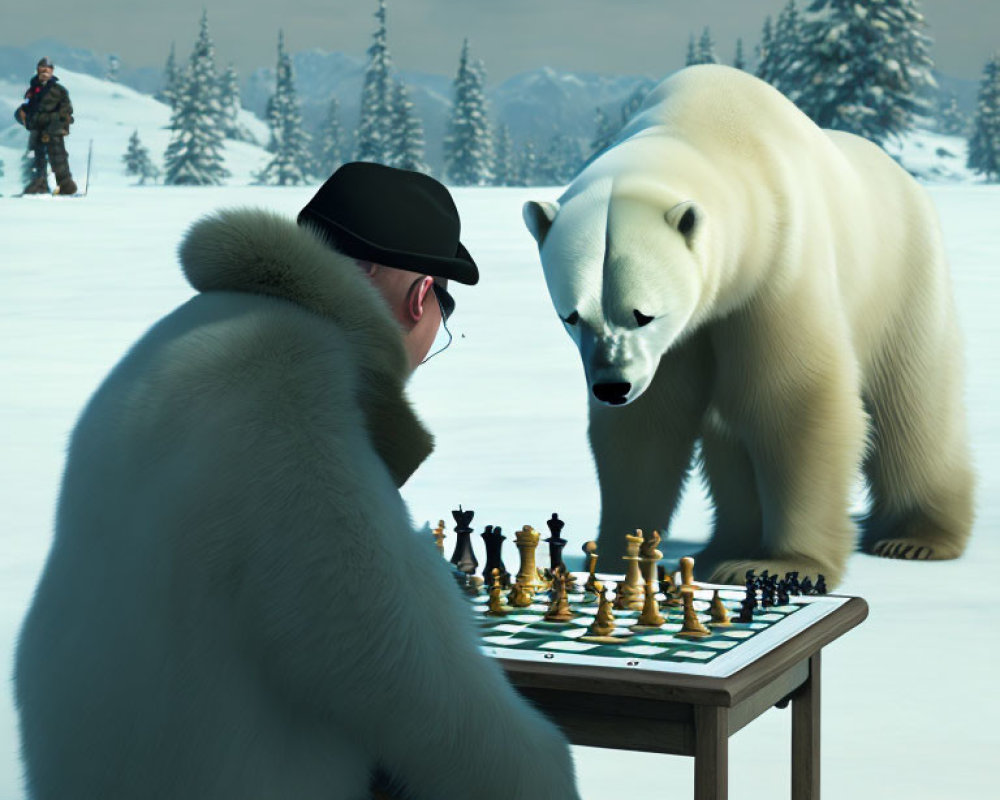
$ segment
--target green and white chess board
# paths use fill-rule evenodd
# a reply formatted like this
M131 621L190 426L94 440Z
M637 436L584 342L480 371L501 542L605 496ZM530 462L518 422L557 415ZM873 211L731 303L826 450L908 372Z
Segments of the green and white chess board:
M787 605L758 608L751 623L736 622L745 590L739 587L702 584L695 594L695 608L699 618L711 631L711 636L695 639L676 636L683 624L683 607L662 605L660 611L667 621L659 628L633 630L640 612L631 610L614 610L616 628L613 635L621 642L610 644L586 641L587 629L594 620L599 605L595 596L578 591L569 594L568 599L576 617L567 623L547 622L543 618L549 606L548 592L536 594L536 602L525 608L514 609L505 617L486 616L489 598L485 587L476 598L471 598L483 652L493 657L515 660L587 665L722 677L732 674L765 652L778 646L842 605L848 598L809 595L792 597ZM714 588L718 589L732 619L728 627L711 623L709 608ZM575 573L580 588L587 579L586 573ZM622 576L599 576L600 580L615 581ZM663 604L664 596L657 593L657 599Z

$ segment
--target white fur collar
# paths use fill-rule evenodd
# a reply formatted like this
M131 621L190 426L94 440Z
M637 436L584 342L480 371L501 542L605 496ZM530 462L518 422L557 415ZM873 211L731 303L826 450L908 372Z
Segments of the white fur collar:
M400 486L433 449L432 438L420 422L405 396L404 385L410 370L398 325L381 297L351 259L330 249L311 231L282 216L266 210L232 209L220 211L193 224L178 249L185 277L197 291L237 291L281 297L333 320L350 342L360 368L363 388L359 403L366 416L373 443Z

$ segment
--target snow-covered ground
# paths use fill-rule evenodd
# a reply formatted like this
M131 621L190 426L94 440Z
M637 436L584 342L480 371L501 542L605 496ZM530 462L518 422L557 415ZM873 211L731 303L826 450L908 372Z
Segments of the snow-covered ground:
M1000 568L1000 415L993 404L1000 395L1000 314L1000 186L950 185L929 187L942 218L953 270L968 362L967 394L972 438L980 479L976 528L967 556L951 563L903 563L855 555L842 591L868 599L871 618L823 653L823 796L840 800L986 798L996 796L993 759L1000 748L997 672L1000 666L997 617ZM252 204L293 215L309 197L313 188L220 187L203 189L126 186L124 177L117 186L95 181L86 200L0 197L0 567L0 666L8 675L15 636L50 542L52 517L67 436L81 407L109 368L150 324L193 294L176 265L175 248L186 227L197 217L219 207ZM555 510L566 520L571 553L593 535L599 510L596 483L585 439L585 386L576 353L550 308L533 243L519 219L523 200L555 198L551 189L455 189L464 224L464 240L482 268L482 282L476 287L457 286L452 348L419 370L410 385L415 405L437 436L438 450L404 489L416 523L444 518L460 503L477 511L474 525L538 526ZM692 796L692 761L686 758L574 748L583 798L598 800L624 793L635 800ZM731 797L735 800L788 796L790 715L774 709L731 739ZM0 800L21 799L16 720L8 690L0 693ZM706 503L694 483L672 537L700 541L706 531Z

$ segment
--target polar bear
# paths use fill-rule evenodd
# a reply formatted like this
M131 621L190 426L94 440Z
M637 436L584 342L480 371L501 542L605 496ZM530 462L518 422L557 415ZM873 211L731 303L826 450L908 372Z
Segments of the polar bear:
M862 549L890 558L945 559L961 555L972 526L974 486L962 399L962 346L939 225L927 193L877 145L847 133L821 130L775 89L741 70L706 64L681 70L657 85L614 144L584 167L556 203L526 202L524 219L537 242L553 306L580 352L590 392L589 435L601 491L600 553L613 562L624 553L624 534L637 528L664 530L676 508L696 445L715 511L712 539L698 559L702 575L719 582L741 582L749 569L841 580L857 535L848 510L859 466L867 480L872 506L862 521Z

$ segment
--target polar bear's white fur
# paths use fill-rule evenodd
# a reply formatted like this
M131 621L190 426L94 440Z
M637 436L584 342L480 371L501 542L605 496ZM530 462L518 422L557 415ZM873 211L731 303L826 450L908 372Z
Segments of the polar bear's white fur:
M523 215L537 241L553 305L580 351L591 393L590 436L601 488L600 552L614 561L623 554L624 534L637 528L664 530L676 507L697 440L715 508L714 536L698 563L714 580L741 581L746 569L823 574L833 586L842 578L856 535L848 510L857 469L863 467L873 497L862 540L869 551L902 558L953 558L963 551L973 520L973 487L962 398L962 348L938 221L926 192L876 145L850 134L821 130L775 89L742 71L713 65L683 69L657 86L614 145L587 165L556 203L527 203Z

